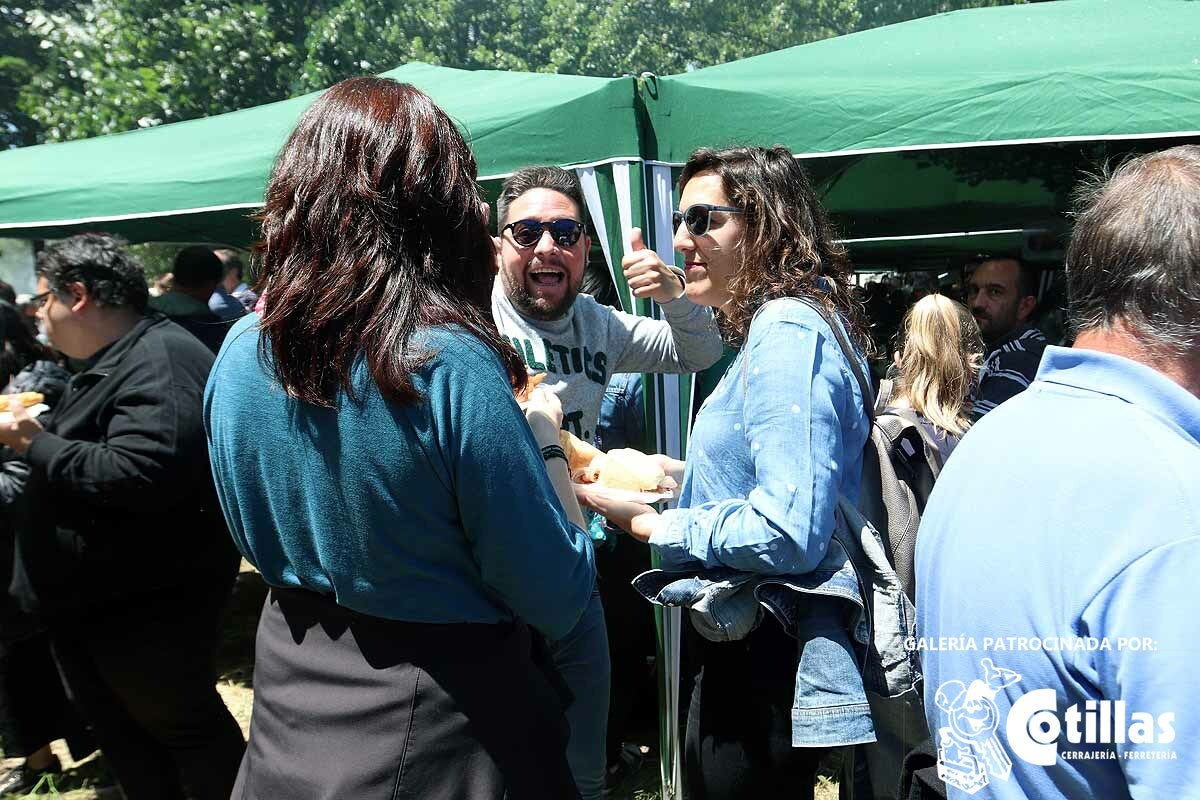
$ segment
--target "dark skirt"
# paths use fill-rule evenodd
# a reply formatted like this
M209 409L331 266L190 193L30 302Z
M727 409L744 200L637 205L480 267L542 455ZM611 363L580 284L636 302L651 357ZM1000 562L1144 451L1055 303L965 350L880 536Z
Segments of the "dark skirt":
M382 800L417 798L424 800L557 800L579 798L565 759L567 728L561 700L542 668L533 662L530 631L524 624L420 624L379 619L352 612L319 595L302 591L272 589L264 606L257 633L252 724L247 752L232 796L234 800L276 800L280 798Z

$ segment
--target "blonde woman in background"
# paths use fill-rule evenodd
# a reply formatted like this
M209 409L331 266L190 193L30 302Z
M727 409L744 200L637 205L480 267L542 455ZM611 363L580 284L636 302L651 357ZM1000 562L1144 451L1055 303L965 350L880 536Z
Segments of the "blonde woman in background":
M881 385L879 405L884 409L911 409L930 435L938 442L943 463L969 426L970 399L983 358L983 342L976 322L965 306L943 295L932 294L923 298L910 308L903 321L900 344L895 353L895 378Z

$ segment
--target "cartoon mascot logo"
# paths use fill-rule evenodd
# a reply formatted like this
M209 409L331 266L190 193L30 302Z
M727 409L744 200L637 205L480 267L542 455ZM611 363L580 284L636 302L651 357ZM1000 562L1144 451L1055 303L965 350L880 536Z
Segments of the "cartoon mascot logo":
M1003 689L1021 680L1021 675L1011 670L995 666L990 658L982 658L984 680L976 679L967 685L957 680L947 681L940 686L935 697L936 706L945 714L949 724L938 729L938 774L947 784L974 795L993 778L1007 780L1011 774L1012 763L996 735L1000 722L1000 713L994 698Z

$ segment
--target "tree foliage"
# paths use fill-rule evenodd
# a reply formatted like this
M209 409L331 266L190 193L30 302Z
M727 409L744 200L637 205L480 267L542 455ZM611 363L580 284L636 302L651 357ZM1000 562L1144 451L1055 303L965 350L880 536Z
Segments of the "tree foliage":
M319 89L351 75L380 72L414 60L464 69L502 69L610 76L645 72L676 73L951 8L1017 2L1021 0L517 0L184 0L51 0L34 9L0 6L0 147L92 136L226 112ZM498 98L498 102L519 102L520 98Z

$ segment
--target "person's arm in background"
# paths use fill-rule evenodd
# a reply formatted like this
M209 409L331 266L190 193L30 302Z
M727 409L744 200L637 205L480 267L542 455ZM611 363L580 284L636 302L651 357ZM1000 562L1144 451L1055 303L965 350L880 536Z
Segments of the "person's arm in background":
M561 429L562 413L561 404L556 395L549 390L539 387L532 391L522 408L539 449L561 445L559 435ZM587 527L572 487L567 459L555 458L543 459L556 496L563 507L571 523L582 529Z
M766 574L800 574L812 570L824 557L834 526L834 515L841 479L844 415L861 412L860 403L847 384L840 347L812 325L790 319L778 319L753 325L746 345L742 425L755 473L755 487L746 498L736 497L663 512L648 541L657 548L665 569L721 567Z
M432 395L433 413L445 429L441 439L450 461L451 475L464 530L479 564L482 579L516 614L551 639L560 638L573 627L589 602L595 580L594 554L562 459L543 460L541 446L558 443L559 422L554 419L556 400L545 390L534 390L529 423L516 402L500 362L484 345L464 334L457 338L467 346L454 347L453 368L442 370L441 392Z

